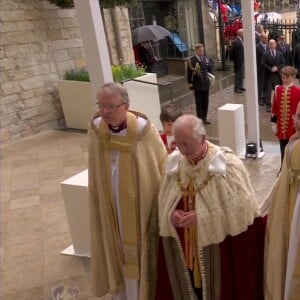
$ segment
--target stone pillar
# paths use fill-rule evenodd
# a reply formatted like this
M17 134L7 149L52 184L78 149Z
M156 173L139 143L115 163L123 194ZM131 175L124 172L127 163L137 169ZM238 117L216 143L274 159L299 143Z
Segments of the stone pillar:
M253 6L252 1L246 0L242 0L243 20L244 46L245 68L245 86L247 90L246 93L247 117L247 136L248 142L256 143L258 149L259 149L260 137L259 125L258 106L257 74L256 61L256 53L254 15Z
M103 24L101 13L98 1L90 0L81 1L79 0L74 0L75 7L77 11L77 16L79 21L81 34L89 72L91 81L92 93L92 98L91 100L94 104L96 100L96 94L100 87L105 83L113 81L111 66Z

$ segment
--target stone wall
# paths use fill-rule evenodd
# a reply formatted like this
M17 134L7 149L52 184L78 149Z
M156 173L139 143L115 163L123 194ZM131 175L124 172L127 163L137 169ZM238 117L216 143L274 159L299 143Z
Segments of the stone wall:
M63 114L57 90L57 83L67 68L85 66L86 62L75 9L59 9L47 1L35 0L0 0L0 102L1 125L0 134L2 144L8 143L44 130L62 128L64 127ZM121 30L121 36L124 43L125 61L133 61L130 32L126 10L119 14L120 19L118 23ZM114 41L110 39L112 63L118 63L119 59L116 53ZM110 16L105 13L105 18L108 24L107 29L111 31ZM113 36L110 31L109 36Z

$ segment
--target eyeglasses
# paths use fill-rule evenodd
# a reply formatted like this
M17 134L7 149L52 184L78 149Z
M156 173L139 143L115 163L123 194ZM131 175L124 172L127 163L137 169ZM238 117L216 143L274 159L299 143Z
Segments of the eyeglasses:
M294 114L293 116L292 114L292 119L295 121L300 121L300 114Z
M106 105L108 106L101 104L97 103L94 105L97 105L99 110L102 111L105 109L109 112L113 112L115 111L120 107L125 104L127 103L124 102L118 105Z

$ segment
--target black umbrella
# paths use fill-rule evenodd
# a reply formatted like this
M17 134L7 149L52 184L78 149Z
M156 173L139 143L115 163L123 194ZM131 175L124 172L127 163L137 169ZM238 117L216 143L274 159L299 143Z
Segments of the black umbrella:
M133 42L136 44L147 41L156 40L160 40L164 38L170 34L168 30L163 27L156 25L145 25L134 29L132 33Z

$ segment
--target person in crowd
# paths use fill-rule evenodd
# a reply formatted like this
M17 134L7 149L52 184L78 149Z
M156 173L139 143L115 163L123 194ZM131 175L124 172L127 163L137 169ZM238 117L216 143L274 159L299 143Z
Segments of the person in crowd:
M149 43L143 42L139 44L138 52L140 61L141 61L141 64L144 65L147 72L154 72L154 64L157 60L157 58L153 53L149 46Z
M268 49L268 38L266 34L262 33L260 36L260 42L257 44L256 49L256 54L257 72L257 76L258 96L258 101L259 105L263 106L265 102L266 92L265 70L262 60L264 53L267 53Z
M187 80L190 89L194 91L195 102L196 106L196 112L198 117L202 119L205 124L209 125L210 123L207 119L208 108L209 104L209 92L210 84L208 76L208 72L213 72L213 60L206 56L204 46L199 43L195 45L195 52L194 56L190 57L187 68Z
M282 53L281 52L276 50L276 42L274 39L270 39L268 45L270 50L263 54L262 60L262 64L265 70L266 90L265 105L266 103L266 111L269 112L271 111L271 97L272 91L274 91L275 86L281 84L281 80L280 71L285 65L285 61Z
M263 34L265 34L263 25L259 24L258 23L255 27L255 39L256 45L260 43L261 41L260 36Z
M280 145L281 157L281 162L283 161L285 150L285 148L288 143L291 136L295 133L295 129L293 119L293 115L295 114L297 106L300 101L300 88L294 84L295 76L296 78L297 71L294 67L290 66L284 66L280 72L283 84L280 86L276 86L272 103L272 112L271 121L276 124L275 129L275 133L279 140Z
M172 130L173 126L173 124L177 118L181 116L182 114L181 110L176 106L173 104L168 104L164 106L163 106L161 111L160 118L161 124L162 122L163 131L160 135L166 148L168 153L170 153L174 151L176 147L176 145L173 134Z
M237 36L232 45L231 54L232 60L233 58L234 70L234 92L238 93L242 93L245 89L243 85L244 75L244 50L243 33L243 29L239 29L237 33Z
M297 76L299 80L299 84L300 82L300 75L299 77L300 73L300 43L297 43L295 46L293 53L293 60L295 68L298 70Z
M298 103L296 112L293 116L294 124L296 132L291 138L287 146L281 172L265 201L268 205L266 205L268 214L265 247L265 263L264 276L265 300L295 300L299 299L300 291L300 217L300 123L300 103Z
M88 170L91 229L91 261L93 296L100 297L108 293L112 294L114 300L128 300L155 299L155 294L157 266L158 228L157 200L163 164L167 154L161 139L154 126L143 114L129 111L129 98L126 89L118 83L105 83L97 93L97 103L99 111L91 122L89 129L89 157Z
M292 60L292 53L290 47L290 45L286 43L286 39L284 34L280 33L277 39L277 45L276 50L281 51L283 55L285 60L286 65L290 65L291 66L293 65Z
M217 146L207 141L205 129L202 120L193 115L185 115L180 117L174 122L173 130L177 148L167 158L159 194L159 213L160 235L162 236L167 264L174 297L179 300L212 299L233 300L231 299L258 300L263 299L263 257L265 221L261 217L248 174L242 162L230 149Z

